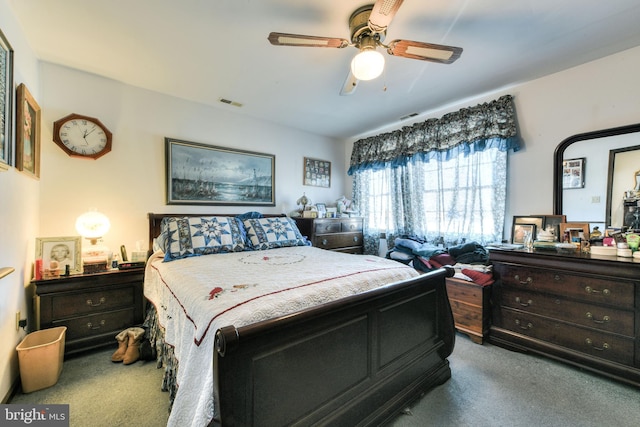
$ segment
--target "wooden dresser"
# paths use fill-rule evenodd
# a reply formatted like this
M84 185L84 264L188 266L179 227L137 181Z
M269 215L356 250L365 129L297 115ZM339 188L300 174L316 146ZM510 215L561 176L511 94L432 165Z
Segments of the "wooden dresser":
M496 280L492 292L492 324L490 330L490 341L497 345L517 350L534 352L590 370L636 386L640 386L640 262L634 262L631 258L597 257L586 254L562 255L549 251L531 252L491 250L490 256Z
M363 253L363 218L359 217L353 217L351 218L324 218L320 219L306 218L295 218L296 223L302 235L306 236L312 243L316 247L337 251L351 253Z
M36 319L36 328L41 329L60 326L67 326L65 349L66 355L102 346L116 345L115 335L126 328L140 325L144 319L143 277L144 268L126 270L115 270L103 273L76 275L47 280L38 280L31 283L35 285L35 299L34 307Z

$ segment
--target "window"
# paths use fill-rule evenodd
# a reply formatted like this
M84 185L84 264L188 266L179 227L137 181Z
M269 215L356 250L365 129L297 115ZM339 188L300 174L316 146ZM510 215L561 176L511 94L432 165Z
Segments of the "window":
M354 179L354 197L366 220L366 233L375 235L384 232L391 235L412 234L434 241L442 237L448 242L458 241L463 238L484 243L502 240L506 190L506 170L507 152L492 148L442 161L434 159L427 162L415 159L402 166L356 172Z

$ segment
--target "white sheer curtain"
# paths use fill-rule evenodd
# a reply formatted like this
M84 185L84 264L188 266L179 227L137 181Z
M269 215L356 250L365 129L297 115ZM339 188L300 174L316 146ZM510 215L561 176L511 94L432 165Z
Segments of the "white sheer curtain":
M435 160L427 161L416 157L402 166L362 170L354 172L354 199L365 219L365 253L377 253L379 238L383 232L389 241L400 235L413 235L435 242L442 238L446 243L458 242L462 239L484 243L502 240L505 209L507 152L496 148L490 148L442 161Z

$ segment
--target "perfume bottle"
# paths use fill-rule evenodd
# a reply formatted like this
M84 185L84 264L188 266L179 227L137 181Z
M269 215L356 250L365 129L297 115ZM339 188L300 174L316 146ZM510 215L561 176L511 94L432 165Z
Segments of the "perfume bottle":
M528 232L527 232L524 237L524 244L525 248L529 250L533 249L533 238L532 233Z

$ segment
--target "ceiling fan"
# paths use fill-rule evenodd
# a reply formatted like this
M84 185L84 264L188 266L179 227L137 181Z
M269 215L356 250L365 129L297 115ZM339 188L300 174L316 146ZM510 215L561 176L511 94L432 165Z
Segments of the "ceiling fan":
M383 44L387 28L404 0L378 0L373 4L363 6L354 11L349 19L349 24L351 36L350 40L338 38L271 32L268 39L272 45L283 46L317 47L343 48L350 46L357 47L360 51L351 62L351 71L346 80L340 93L342 95L348 95L354 92L359 80L370 80L376 78L382 73L384 66L384 56L376 50L378 46L383 47L391 55L446 64L450 64L459 58L463 50L462 48L437 44L397 39L387 44Z

